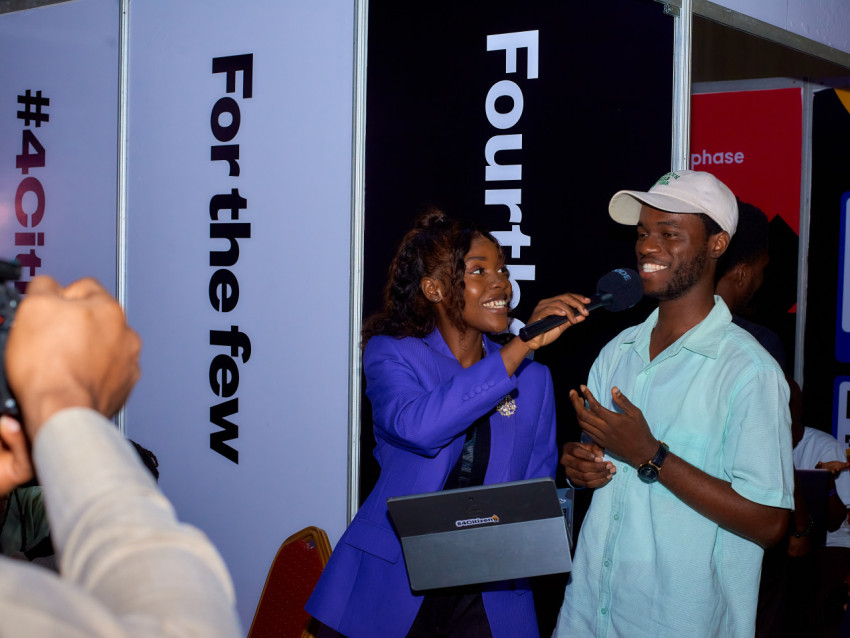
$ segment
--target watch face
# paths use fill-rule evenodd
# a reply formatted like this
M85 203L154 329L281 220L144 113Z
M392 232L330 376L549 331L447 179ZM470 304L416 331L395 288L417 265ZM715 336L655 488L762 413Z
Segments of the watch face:
M643 464L637 469L637 473L641 481L647 483L651 483L657 481L658 476L658 472L656 468L651 465L647 464Z

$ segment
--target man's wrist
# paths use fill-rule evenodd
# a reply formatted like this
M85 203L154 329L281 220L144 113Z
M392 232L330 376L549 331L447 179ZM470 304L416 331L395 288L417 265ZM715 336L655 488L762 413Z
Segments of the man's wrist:
M566 476L566 481L568 486L573 489L577 490L586 489L586 486L582 486L576 485L570 480L569 476Z
M791 517L789 533L796 538L801 538L807 536L812 532L814 524L813 516L809 515L807 520L803 526L798 527L795 517Z
M29 396L20 402L23 424L30 441L34 441L42 427L50 418L66 409L75 408L95 409L90 395L86 392L69 387L43 393L38 396Z
M658 451L662 443L662 441L652 438L652 440L641 446L641 451L635 455L635 462L631 463L633 467L637 468L646 463L654 457Z

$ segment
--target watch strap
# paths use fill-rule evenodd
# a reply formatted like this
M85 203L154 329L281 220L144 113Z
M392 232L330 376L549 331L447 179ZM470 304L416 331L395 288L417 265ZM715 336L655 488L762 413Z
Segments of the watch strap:
M664 441L660 441L659 447L654 456L647 462L656 468L656 470L660 470L663 464L666 459L669 449L669 447Z

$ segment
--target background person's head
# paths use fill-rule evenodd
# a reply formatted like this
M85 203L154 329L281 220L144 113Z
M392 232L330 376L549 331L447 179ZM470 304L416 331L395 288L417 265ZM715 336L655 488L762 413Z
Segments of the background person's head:
M716 275L716 291L723 299L732 312L741 313L746 307L763 282L765 269L769 260L768 246L769 224L766 214L754 205L738 201L739 215L737 231L726 252L718 261Z

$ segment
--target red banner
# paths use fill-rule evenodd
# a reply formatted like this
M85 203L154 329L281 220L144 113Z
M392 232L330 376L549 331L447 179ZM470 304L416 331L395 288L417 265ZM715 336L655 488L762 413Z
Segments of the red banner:
M690 168L710 172L726 183L739 198L762 209L771 220L777 214L799 235L802 135L802 88L772 89L699 94L692 95L692 111Z

